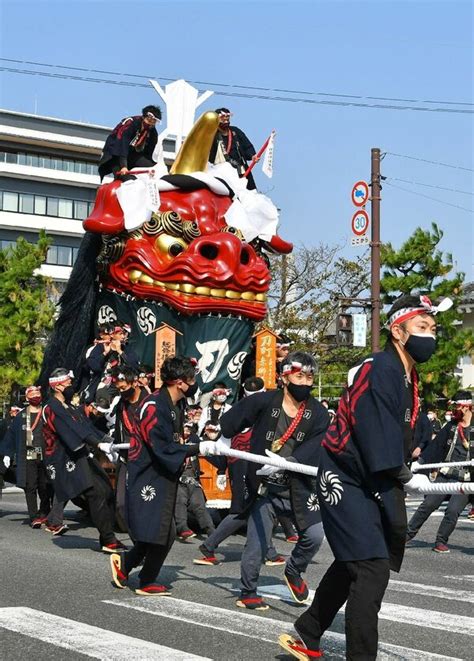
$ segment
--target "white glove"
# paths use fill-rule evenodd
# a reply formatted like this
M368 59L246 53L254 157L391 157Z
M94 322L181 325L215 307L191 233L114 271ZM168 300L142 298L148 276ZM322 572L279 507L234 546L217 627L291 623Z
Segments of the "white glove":
M218 490L223 491L226 489L227 483L227 478L225 474L219 474L221 475L217 475L216 482L216 486Z
M199 444L199 453L203 456L211 456L219 454L219 450L217 442L213 441L201 441Z
M421 464L417 461L413 461L415 462L412 462L410 469L412 473L416 473L417 471L422 470L422 464Z
M420 474L415 474L404 486L405 490L410 493L423 493L425 488L431 486L430 481L426 475Z
M5 456L3 459L4 466L8 469L10 467L11 463L11 458L9 456Z
M112 447L113 443L111 442L99 442L97 446L100 450L106 454L106 455L111 453L112 451Z
M111 451L110 453L106 453L107 459L112 463L116 464L119 458L119 455L117 451Z

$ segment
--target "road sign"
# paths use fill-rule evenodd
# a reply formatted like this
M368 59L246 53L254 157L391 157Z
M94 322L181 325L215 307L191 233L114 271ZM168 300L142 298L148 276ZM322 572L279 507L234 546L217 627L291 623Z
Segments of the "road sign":
M370 243L370 238L366 235L363 236L351 237L351 246L369 245Z
M352 231L356 236L360 236L365 235L369 226L369 218L367 212L364 210L359 210L352 216L351 224Z
M354 184L351 194L352 201L355 206L359 207L363 207L367 203L369 196L369 188L368 184L364 181L359 181Z

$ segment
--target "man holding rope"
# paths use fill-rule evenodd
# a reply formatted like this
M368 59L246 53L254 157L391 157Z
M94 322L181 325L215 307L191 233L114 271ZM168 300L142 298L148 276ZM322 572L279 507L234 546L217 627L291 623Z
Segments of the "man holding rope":
M242 591L235 605L251 610L266 610L269 606L256 594L260 569L272 540L272 534L277 514L284 514L290 516L298 530L299 538L286 565L284 576L292 597L298 603L305 603L309 593L307 585L302 576L321 544L324 536L315 489L315 480L300 473L284 471L266 464L259 471L253 463L248 466L246 479L249 495L243 516L248 515L247 541L242 555L241 568ZM317 466L319 462L320 444L328 425L329 418L326 410L311 395L316 362L310 354L302 352L292 352L283 360L281 375L284 389L254 394L242 399L223 416L220 422L223 436L230 439L248 428L252 428L250 447L252 453L282 457L291 462L296 462Z
M415 425L419 409L418 380L415 365L428 360L434 352L436 346L434 313L450 308L449 301L444 301L436 308L426 296L401 296L393 305L388 314L389 338L384 351L374 354L349 372L348 386L340 402L336 417L323 440L318 475L318 493L325 534L336 558L319 584L311 607L298 618L294 626L299 638L284 634L279 638L280 646L301 660L322 656L319 640L331 624L339 610L346 601L346 660L351 661L370 661L376 659L378 642L378 614L388 582L391 569L399 572L403 558L406 530L406 513L403 490L418 490L430 484L426 476L412 474L404 463L409 459Z
M452 463L470 461L474 454L474 433L472 429L472 394L468 391L458 391L453 399L454 408L451 422L447 423L422 453L419 459L419 469L423 469L423 463L436 462ZM433 551L440 553L449 553L448 540L456 525L459 517L469 501L469 496L463 493L451 495L444 515L437 532L435 544ZM407 544L413 539L424 523L434 511L438 509L446 498L445 494L432 494L426 496L408 524L407 537ZM446 466L441 468L436 479L436 483L471 482L471 472L468 467Z

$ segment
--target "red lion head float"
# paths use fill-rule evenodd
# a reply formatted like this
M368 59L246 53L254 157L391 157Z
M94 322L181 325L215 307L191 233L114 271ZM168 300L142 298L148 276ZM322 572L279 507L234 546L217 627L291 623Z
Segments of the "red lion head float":
M198 173L204 173L211 144L218 126L218 115L209 111L198 120L182 147L169 175L160 180L160 208L138 228L126 232L123 212L117 194L123 184L119 180L100 186L92 215L83 222L87 231L102 234L103 245L97 261L102 285L106 288L141 299L160 300L182 313L193 314L215 312L244 316L254 320L261 320L265 316L270 277L268 259L263 249L287 254L293 247L275 234L269 242L257 238L247 243L241 231L228 225L224 216L232 204L233 192L224 182Z

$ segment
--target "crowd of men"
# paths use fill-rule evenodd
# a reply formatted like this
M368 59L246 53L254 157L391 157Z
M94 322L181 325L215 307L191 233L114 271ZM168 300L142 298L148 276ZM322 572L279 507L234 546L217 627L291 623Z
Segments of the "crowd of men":
M279 645L298 658L320 657L320 639L346 601L347 659L376 659L378 614L391 570L399 571L405 550L431 513L447 498L443 495L428 495L407 524L404 491L419 493L433 480L437 483L472 481L472 467L445 468L435 474L421 471L424 462L467 462L473 457L472 402L471 392L456 392L443 425L437 420L435 411L421 412L416 364L428 360L435 350L436 308L426 297L405 296L395 301L389 313L389 337L386 347L352 369L336 411L312 396L316 363L310 353L290 350L289 339L282 335L278 343L277 387L266 391L262 380L251 373L244 378L238 401L224 383L214 383L212 391L199 398L196 360L182 356L169 357L160 368L161 387L155 390L153 369L141 365L129 342L130 328L125 324L103 324L86 354L82 373L75 375L60 366L49 375L49 393L32 384L25 389L25 406L11 411L11 421L0 442L0 473L24 490L31 528L43 528L54 536L65 534L64 509L69 500L87 512L98 533L101 551L109 554L114 586L126 589L131 572L139 566L137 594L149 596L169 595L171 589L159 581L160 570L176 538L184 542L198 534L203 538L194 564L211 567L221 563L215 551L231 534L248 531L240 565L241 591L235 605L252 611L270 608L257 592L261 565L284 565L283 576L293 601L305 605L310 591L303 575L326 537L335 558L316 591L313 602L294 624L299 637L282 634ZM469 500L469 495L451 495L432 550L448 554L448 540ZM209 510L201 483L204 458L216 467L216 488L222 492L230 485L232 498L226 512ZM317 478L274 466L273 457L318 468ZM276 552L272 538L279 523L292 544L288 559ZM228 456L229 448L269 456L269 464L261 465ZM116 530L127 531L134 544L127 548L116 536ZM472 499L468 517L473 519Z

